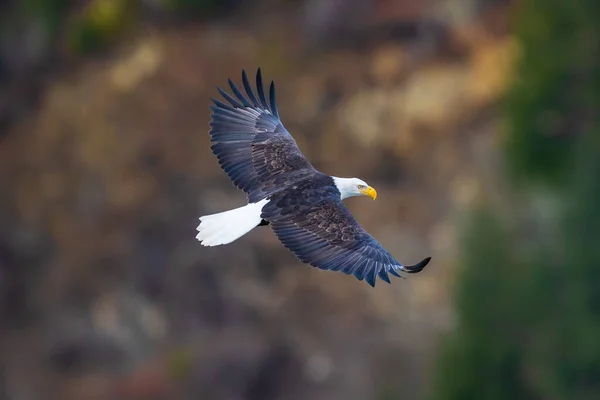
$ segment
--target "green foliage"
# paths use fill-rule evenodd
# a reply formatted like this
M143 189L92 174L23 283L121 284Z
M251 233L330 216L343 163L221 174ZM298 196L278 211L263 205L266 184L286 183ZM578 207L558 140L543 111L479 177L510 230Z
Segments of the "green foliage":
M166 369L168 374L172 377L176 379L183 379L189 374L191 369L193 365L193 350L186 347L182 347L173 349L168 355L166 362Z
M457 277L460 284L456 296L456 306L460 311L457 328L447 339L442 351L436 385L439 390L433 398L438 399L489 399L530 398L526 389L520 379L521 354L518 342L521 332L519 312L513 312L521 307L521 299L514 287L515 280L521 275L521 267L509 250L514 246L510 231L494 214L491 210L481 209L476 212L471 219L463 239L470 250L466 253ZM510 296L505 296L507 292L515 292Z
M563 234L561 246L564 256L559 290L551 294L555 300L555 308L548 321L548 329L536 331L538 336L544 335L548 338L538 345L535 361L539 364L540 373L545 379L540 386L551 390L544 390L546 396L574 399L600 399L600 248L597 243L600 236L600 172L600 148L597 141L600 128L595 132L584 140L576 153L579 157L579 162L565 195L569 201L565 207L561 230Z
M590 400L600 398L600 224L600 122L595 115L600 99L600 60L595 49L600 48L600 3L594 1L566 2L555 0L524 0L517 28L524 47L519 79L505 102L510 128L505 155L522 198L534 193L525 184L544 182L547 194L559 200L552 223L537 217L532 204L519 204L522 209L501 213L490 206L475 212L462 240L463 257L455 299L458 317L456 329L443 342L432 398L436 400L541 399Z
M130 26L137 21L137 9L139 5L139 0L92 0L83 4L69 0L25 0L20 4L24 14L42 23L48 37L62 39L71 53L80 54L102 49L111 43Z
M78 54L85 53L101 49L112 43L119 35L136 21L136 9L137 3L129 0L95 0L80 14L71 20L66 31L68 47L70 51Z
M42 24L49 38L64 43L68 52L77 55L88 53L103 49L112 44L127 31L139 22L140 15L138 11L141 5L140 0L92 0L81 3L71 0L23 0L20 4L23 13ZM231 4L225 0L159 0L158 5L163 13L167 14L191 17L213 17L217 13L228 9Z
M559 239L550 247L533 237L522 235L509 228L490 210L475 213L463 239L464 249L463 267L458 276L459 283L455 297L458 314L457 327L443 344L433 399L439 400L463 399L595 399L600 398L600 287L600 248L597 243L600 233L600 162L599 130L584 136L574 151L577 156L577 164L568 176L570 183L560 193L563 203L555 229Z
M554 184L564 183L567 172L573 165L574 159L573 148L581 132L580 122L590 105L586 93L593 82L598 83L597 61L598 40L600 33L598 21L600 3L595 0L569 1L555 0L526 0L521 2L516 23L516 32L522 43L523 56L516 77L517 82L509 93L506 104L509 133L506 145L510 170L514 176L529 183L533 180Z
M23 0L20 4L25 13L41 21L48 33L49 34L54 34L59 28L61 23L68 11L72 1L68 0Z

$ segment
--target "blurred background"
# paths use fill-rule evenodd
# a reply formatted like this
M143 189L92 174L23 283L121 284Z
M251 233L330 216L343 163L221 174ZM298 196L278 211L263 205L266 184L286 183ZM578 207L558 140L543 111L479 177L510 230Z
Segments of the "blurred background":
M386 400L415 399L600 399L600 133L600 3L594 0L4 0L0 6L0 398L13 400L61 399ZM410 264L432 255L431 264L420 274L372 288L344 274L319 271L296 261L267 228L257 229L231 245L205 249L194 239L199 216L244 205L245 196L228 181L208 148L209 98L230 78L239 83L242 68L253 75L260 66L266 81L276 80L281 118L309 159L326 174L363 178L379 190L378 202L350 198L346 203L360 223L402 262Z

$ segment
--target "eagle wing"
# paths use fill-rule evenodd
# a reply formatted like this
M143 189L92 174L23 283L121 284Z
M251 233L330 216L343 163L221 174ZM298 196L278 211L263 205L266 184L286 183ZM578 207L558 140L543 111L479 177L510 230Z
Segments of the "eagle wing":
M412 266L406 266L400 263L367 232L362 228L342 202L331 196L310 206L294 204L285 204L285 202L271 202L264 207L262 217L267 220L278 238L286 248L293 252L300 261L324 270L340 271L361 280L365 279L369 285L375 286L377 276L390 284L388 273L398 277L403 277L397 272L414 273L420 272L430 261L429 257Z
M265 97L260 68L256 76L257 96L248 81L245 71L242 72L242 82L246 92L246 96L228 79L234 98L219 87L217 89L227 103L211 99L216 104L211 107L210 137L212 152L217 158L221 167L237 187L245 192L250 202L255 202L269 195L289 183L317 171L301 152L292 136L285 128L279 118L276 102L274 82L271 82L269 92L269 103Z

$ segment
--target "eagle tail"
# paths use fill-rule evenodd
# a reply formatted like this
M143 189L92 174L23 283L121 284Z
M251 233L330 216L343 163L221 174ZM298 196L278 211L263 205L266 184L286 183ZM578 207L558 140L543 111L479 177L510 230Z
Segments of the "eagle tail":
M262 223L261 213L264 206L268 201L266 198L256 203L250 203L245 206L219 213L200 217L200 223L197 229L198 233L196 237L204 246L216 246L231 243L247 233L257 226Z

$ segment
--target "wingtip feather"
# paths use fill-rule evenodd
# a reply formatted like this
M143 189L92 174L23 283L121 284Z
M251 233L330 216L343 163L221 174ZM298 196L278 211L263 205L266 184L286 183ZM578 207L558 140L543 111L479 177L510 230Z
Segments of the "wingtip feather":
M257 91L259 99L259 100L262 106L263 107L268 110L269 108L268 104L265 97L264 90L261 68L260 67L257 69L256 80Z
M270 104L271 109L273 114L274 115L279 118L279 116L276 101L275 85L273 81L271 81L269 90Z
M427 257L415 265L407 266L403 266L403 271L407 273L417 273L421 271L427 266L431 259L431 257Z

